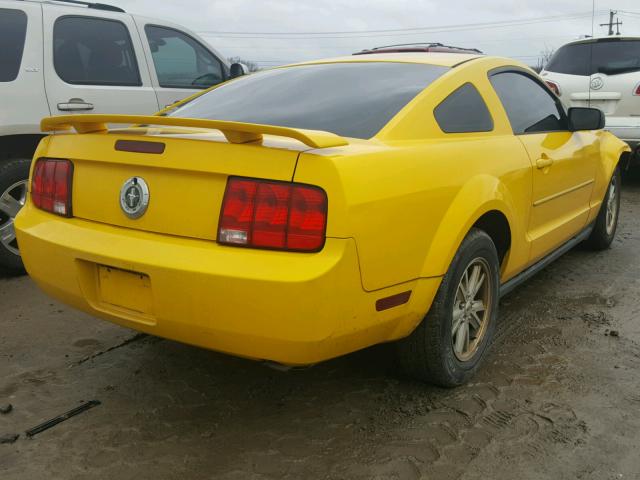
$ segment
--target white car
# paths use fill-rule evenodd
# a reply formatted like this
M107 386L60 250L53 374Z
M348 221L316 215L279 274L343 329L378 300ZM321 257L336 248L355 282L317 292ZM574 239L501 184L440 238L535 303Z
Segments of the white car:
M602 38L581 40L568 43L557 50L541 74L548 85L560 98L567 107L594 107L604 111L606 118L606 128L631 146L637 158L639 154L640 136L640 37L629 37L616 36Z
M0 269L18 273L22 268L12 221L24 202L31 159L43 134L40 129L40 119L51 115L88 113L151 114L177 101L236 75L244 73L244 68L239 64L230 65L221 55L195 34L178 25L128 14L118 7L70 0L52 3L27 0L0 0Z

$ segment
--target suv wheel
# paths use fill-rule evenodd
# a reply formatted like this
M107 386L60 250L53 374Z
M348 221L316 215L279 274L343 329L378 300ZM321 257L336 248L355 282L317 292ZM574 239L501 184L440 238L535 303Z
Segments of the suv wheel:
M31 161L27 159L12 159L0 164L0 268L11 274L20 274L25 272L21 260L15 233L14 224L15 217L24 204L26 199L29 170Z
M441 284L430 310L421 323L411 335L398 343L399 364L409 376L445 387L459 386L469 380L477 370L493 337L498 310L499 294L499 261L494 243L486 233L474 228L464 240Z

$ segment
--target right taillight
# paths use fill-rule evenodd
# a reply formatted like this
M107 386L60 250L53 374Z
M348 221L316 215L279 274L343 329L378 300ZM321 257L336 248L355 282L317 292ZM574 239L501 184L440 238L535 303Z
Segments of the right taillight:
M633 94L635 96L640 96L640 84L638 84L635 88Z
M321 188L303 184L232 177L228 180L219 221L218 242L222 244L259 248L307 252L319 251L324 246L327 217L327 195Z
M37 160L33 172L31 188L31 198L35 206L43 210L63 216L71 217L71 195L72 187L73 165L69 160L41 158Z
M549 80L545 80L545 82L550 89L558 96L562 95L561 94L559 85L555 82Z

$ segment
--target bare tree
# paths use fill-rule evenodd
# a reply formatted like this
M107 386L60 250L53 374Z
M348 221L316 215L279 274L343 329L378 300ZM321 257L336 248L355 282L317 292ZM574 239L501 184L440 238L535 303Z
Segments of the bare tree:
M537 63L534 69L537 72L539 72L545 68L548 63L555 52L556 49L545 46L544 50L541 51L537 61Z
M245 60L238 56L234 57L229 57L228 60L231 63L242 63L248 68L249 72L255 72L259 70L260 70L260 66L256 63L249 60Z

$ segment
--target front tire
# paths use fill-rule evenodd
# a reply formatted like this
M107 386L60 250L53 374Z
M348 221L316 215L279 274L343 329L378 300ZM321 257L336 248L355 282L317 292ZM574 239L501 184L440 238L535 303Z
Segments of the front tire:
M499 258L494 243L484 231L472 229L462 243L443 279L429 312L410 336L398 342L398 355L400 366L411 377L444 387L454 387L466 383L477 371L493 338L498 311L499 293Z
M13 275L24 274L24 269L17 243L14 226L15 217L24 204L26 199L29 170L31 161L27 159L11 159L0 164L0 270Z
M595 250L604 250L609 248L615 236L617 228L620 208L621 188L621 177L620 168L617 167L612 176L611 180L591 234L589 238L585 242L588 247Z

